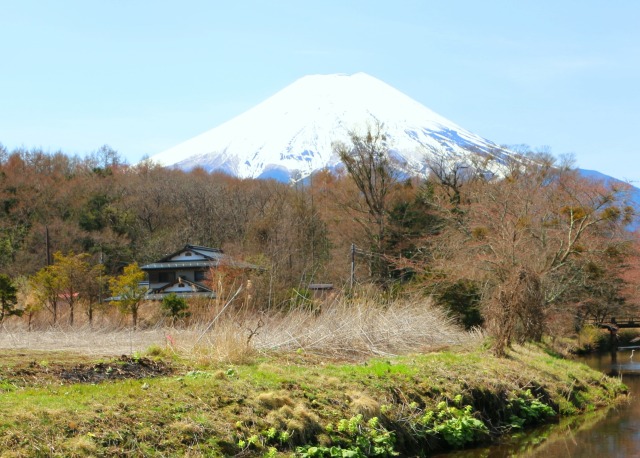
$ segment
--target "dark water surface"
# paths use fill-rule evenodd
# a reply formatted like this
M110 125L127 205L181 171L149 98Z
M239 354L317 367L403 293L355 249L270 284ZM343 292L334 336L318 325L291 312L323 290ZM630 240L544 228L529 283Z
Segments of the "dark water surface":
M440 456L463 458L494 457L542 457L546 458L565 457L605 458L610 457L640 457L640 404L637 400L640 396L640 349L636 349L632 357L631 350L619 351L615 363L609 354L592 355L581 358L584 363L609 375L621 377L631 392L630 401L618 406L583 415L578 418L564 419L560 424L539 428L495 446L452 453Z

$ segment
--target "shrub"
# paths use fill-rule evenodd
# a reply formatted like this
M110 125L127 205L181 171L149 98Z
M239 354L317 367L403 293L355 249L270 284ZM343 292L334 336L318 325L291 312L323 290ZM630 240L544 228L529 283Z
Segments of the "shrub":
M166 316L170 317L172 321L172 325L175 326L176 320L186 318L190 316L190 312L188 310L188 305L185 299L181 297L179 297L174 293L170 293L163 298L161 305L163 312Z
M458 318L467 330L482 325L484 321L480 312L480 304L481 294L478 286L474 281L462 279L446 287L438 296L438 303L446 308L451 313Z

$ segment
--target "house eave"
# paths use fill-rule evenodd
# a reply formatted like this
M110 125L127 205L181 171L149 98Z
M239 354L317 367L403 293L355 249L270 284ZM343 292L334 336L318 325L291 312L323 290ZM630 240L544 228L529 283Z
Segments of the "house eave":
M185 298L185 299L202 297L200 298L214 299L217 297L215 292L208 292L202 291L200 292L172 292L178 297ZM154 301L162 301L167 295L172 293L154 293L145 295L145 300Z
M211 268L219 266L219 262L215 260L210 261L183 261L161 262L156 262L144 265L139 268L144 271L157 270L183 269L200 268Z

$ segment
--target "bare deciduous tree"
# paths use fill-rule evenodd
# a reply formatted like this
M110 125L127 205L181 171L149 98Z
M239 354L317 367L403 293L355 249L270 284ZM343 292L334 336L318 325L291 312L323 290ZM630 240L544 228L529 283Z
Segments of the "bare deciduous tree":
M456 224L451 224L440 239L438 260L440 269L453 277L470 278L484 285L485 318L495 341L496 354L502 354L513 339L539 339L542 335L546 313L550 304L556 303L571 292L582 288L583 270L587 262L595 262L600 254L625 243L627 238L623 229L632 216L632 210L624 204L624 186L609 186L582 178L577 172L562 164L558 165L547 154L519 161L518 166L508 167L509 173L504 177L485 180L477 180L467 186L462 200L465 214L462 227L456 213Z
M350 132L351 146L339 143L334 145L334 149L344 164L349 175L359 190L362 201L348 202L347 205L353 210L357 211L360 216L354 216L366 232L374 253L371 264L373 273L380 281L386 282L388 273L388 263L385 257L385 250L387 231L387 221L389 209L389 196L392 189L397 182L397 174L392 166L386 137L383 132L381 123L369 128L364 136L353 131Z

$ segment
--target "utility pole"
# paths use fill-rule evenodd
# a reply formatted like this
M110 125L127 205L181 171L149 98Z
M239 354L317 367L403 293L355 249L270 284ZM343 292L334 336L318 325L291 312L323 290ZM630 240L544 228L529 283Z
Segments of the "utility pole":
M100 266L99 277L99 285L98 302L101 306L102 302L102 276L104 267L104 263L102 247L100 247L100 253L99 262Z
M46 259L46 266L52 265L51 264L50 247L48 226L45 226L45 239Z
M352 243L351 246L351 262L350 283L350 289L353 289L355 278L355 256L356 248L354 243Z

